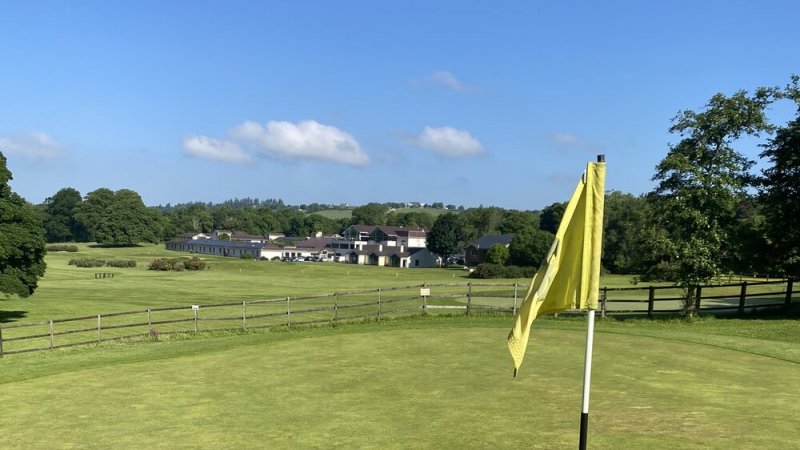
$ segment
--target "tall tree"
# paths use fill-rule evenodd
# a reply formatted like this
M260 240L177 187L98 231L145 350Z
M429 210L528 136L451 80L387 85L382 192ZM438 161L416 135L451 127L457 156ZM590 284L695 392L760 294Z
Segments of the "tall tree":
M722 94L713 96L703 111L682 111L674 119L670 132L679 134L682 138L676 145L670 147L668 154L657 166L653 180L659 184L648 196L658 214L655 218L657 228L663 230L662 238L654 243L661 258L658 264L664 269L664 277L677 282L686 288L686 313L693 314L690 285L705 282L719 274L725 253L731 249L727 244L734 223L736 205L741 201L752 179L749 172L753 163L734 148L734 144L740 137L748 135L757 136L762 132L771 131L772 127L767 120L764 110L774 99L775 90L760 87L752 96L745 91L740 91L729 97Z
M12 191L8 182L13 178L11 172L7 168L5 156L0 151L0 292L9 295L16 295L20 297L26 297L32 294L38 285L38 279L44 275L46 266L44 261L45 249L44 229L41 218L24 199Z
M535 229L527 229L515 235L510 244L509 249L509 261L515 265L531 267L539 267L544 260L555 238L555 235L547 231Z
M764 146L765 150L760 157L768 159L772 165L763 171L760 195L766 220L766 230L772 244L776 266L789 275L800 276L800 201L800 77L794 75L792 79L792 84L788 85L783 95L797 103L797 117L778 129L774 137Z
M452 213L446 213L439 216L434 223L432 228L427 234L427 248L432 252L441 256L447 266L449 257L460 251L463 243L461 233L462 226L458 216Z
M161 232L158 228L159 223L157 219L158 211L148 209L144 204L139 194L131 190L123 189L114 192L106 188L101 188L87 194L75 218L86 227L90 239L102 245L133 245L143 242L158 242Z
M352 214L351 224L378 225L385 225L385 217L389 208L385 205L377 203L369 203L367 204L353 209Z
M566 202L557 203L559 202L550 205L544 208L541 213L539 226L541 230L547 231L553 234L556 233L567 204Z
M82 202L82 198L79 192L75 189L67 187L60 190L55 194L45 200L44 209L44 224L47 242L86 241L86 231L74 217Z

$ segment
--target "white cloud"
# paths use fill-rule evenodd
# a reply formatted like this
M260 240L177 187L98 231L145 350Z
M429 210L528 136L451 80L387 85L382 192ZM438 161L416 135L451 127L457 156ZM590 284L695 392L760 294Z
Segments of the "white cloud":
M67 147L56 141L48 135L42 132L30 132L26 133L18 133L4 138L0 137L0 150L8 155L16 155L35 162L51 162L56 159L61 155L67 152Z
M186 153L192 156L204 159L216 160L225 162L243 164L250 162L251 156L235 143L227 141L222 141L204 136L189 136L183 139L182 145Z
M284 121L269 121L264 127L259 123L251 121L245 122L231 130L231 138L240 142L246 142L255 146L265 154L290 159L304 159L328 161L357 166L362 166L370 163L370 158L362 149L360 145L352 135L335 127L322 124L312 120L295 123Z
M412 143L419 147L427 149L446 157L458 157L479 155L485 153L485 149L479 141L471 136L469 132L465 130L460 130L450 127L441 127L435 128L426 126L422 133L418 136L412 139Z
M562 150L568 150L575 149L591 153L593 153L599 150L600 146L569 133L556 132L549 136L551 142L558 148Z
M420 79L411 80L411 85L415 87L434 86L443 86L458 92L464 93L474 91L474 87L465 84L449 71L436 71Z

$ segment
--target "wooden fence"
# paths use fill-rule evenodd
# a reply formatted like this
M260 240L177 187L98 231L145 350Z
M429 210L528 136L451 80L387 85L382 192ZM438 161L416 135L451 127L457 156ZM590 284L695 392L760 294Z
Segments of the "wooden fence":
M419 285L336 293L316 296L289 297L208 304L161 307L25 323L0 324L0 355L47 350L107 341L158 336L162 334L223 330L290 327L294 326L426 314L471 314L478 311L498 311L515 313L528 287L524 284L507 284L469 283L458 284ZM695 307L699 313L729 311L741 313L758 309L785 307L796 300L793 280L710 285L693 288ZM682 311L682 289L670 286L601 288L601 316L608 314L633 314L651 317L661 314L675 314Z

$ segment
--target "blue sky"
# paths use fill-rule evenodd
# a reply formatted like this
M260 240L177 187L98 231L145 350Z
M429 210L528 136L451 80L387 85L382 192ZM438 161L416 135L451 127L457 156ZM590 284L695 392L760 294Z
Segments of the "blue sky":
M85 194L100 187L135 189L148 205L197 201L221 201L235 197L280 198L291 205L311 202L361 204L373 201L415 201L537 209L568 197L585 164L601 152L608 156L607 188L638 194L651 190L654 167L678 137L669 135L670 119L681 109L700 109L714 93L788 83L791 73L800 73L800 1L581 2L347 1L247 1L25 2L0 0L0 146L14 175L13 190L36 204L66 186ZM772 113L780 123L789 117L790 107L779 104ZM745 153L755 159L759 148L744 146Z

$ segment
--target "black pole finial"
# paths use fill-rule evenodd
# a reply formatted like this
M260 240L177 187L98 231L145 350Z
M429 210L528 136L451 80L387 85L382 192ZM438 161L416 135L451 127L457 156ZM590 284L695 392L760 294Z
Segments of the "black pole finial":
M600 154L598 155L597 156L597 162L600 163L605 162L605 156L604 154Z

